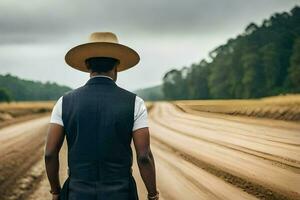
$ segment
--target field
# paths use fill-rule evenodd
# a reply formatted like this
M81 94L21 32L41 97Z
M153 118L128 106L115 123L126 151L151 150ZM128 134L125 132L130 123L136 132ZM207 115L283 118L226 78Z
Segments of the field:
M230 200L249 199L300 199L300 126L296 117L299 113L299 96L285 96L268 98L257 100L196 101L156 102L147 102L149 117L149 124L151 135L151 148L153 152L156 165L158 186L163 200L173 200L226 199ZM53 107L53 102L41 102L37 103L24 103L17 106L0 104L0 111L9 113L13 110L34 110L45 109L45 115L4 126L0 130L0 199L24 200L50 199L49 188L45 174L42 157L45 135L49 120L49 111ZM145 199L146 190L139 175L138 168L134 159L133 171L138 187L140 199ZM61 151L61 182L66 178L66 143ZM257 113L281 113L286 113L279 117L275 115ZM292 117L282 117L291 115L287 113L294 113ZM8 120L14 123L18 118Z
M174 103L179 107L185 111L191 113L204 112L208 112L225 114L246 116L266 118L277 119L291 121L300 121L300 95L286 95L284 96L277 96L264 98L257 100L258 99L248 100L202 100L192 101L175 101Z
M4 103L0 103L0 128L9 125L13 123L24 121L38 117L40 117L51 112L55 102L51 101L38 101L36 102L18 102Z

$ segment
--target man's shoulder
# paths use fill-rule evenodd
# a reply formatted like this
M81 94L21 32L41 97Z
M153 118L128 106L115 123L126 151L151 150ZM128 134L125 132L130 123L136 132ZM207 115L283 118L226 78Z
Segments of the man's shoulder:
M142 98L135 93L127 90L123 88L119 87L117 87L125 93L127 93L132 95L136 98L135 99L136 104L143 104L144 102L143 98Z
M65 93L60 97L62 98L68 96L70 96L82 90L83 86L82 86L80 87L79 87L75 89L70 90Z
M122 93L133 96L137 96L135 93L130 91L118 86L119 91Z

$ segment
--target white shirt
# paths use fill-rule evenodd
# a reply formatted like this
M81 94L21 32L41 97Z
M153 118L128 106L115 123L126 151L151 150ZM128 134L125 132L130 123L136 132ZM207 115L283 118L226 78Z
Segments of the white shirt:
M148 127L147 112L147 110L144 102L143 99L137 96L136 95L135 103L134 116L134 120L133 131L137 130L141 128ZM60 124L58 125L64 126L62 118L62 103L63 99L61 96L56 103L52 111L50 122L51 123ZM97 75L90 78L99 77L103 77L112 79L110 77L101 75Z

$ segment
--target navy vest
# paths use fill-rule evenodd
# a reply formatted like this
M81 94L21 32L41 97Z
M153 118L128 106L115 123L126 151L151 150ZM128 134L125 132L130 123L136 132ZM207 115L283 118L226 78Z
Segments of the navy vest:
M100 199L109 200L117 199L121 200L130 199L138 199L135 182L131 174L132 160L132 151L130 146L132 139L132 131L134 120L134 113L135 99L136 95L117 86L113 80L105 77L93 77L83 86L70 92L63 96L62 111L62 117L64 125L68 147L68 163L70 175L69 192L69 199Z

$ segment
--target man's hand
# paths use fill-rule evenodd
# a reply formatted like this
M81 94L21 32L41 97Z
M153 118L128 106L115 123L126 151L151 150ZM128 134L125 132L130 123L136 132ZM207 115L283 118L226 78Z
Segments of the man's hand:
M55 194L52 194L52 200L59 200L59 195Z
M150 200L159 200L159 191L157 190L156 194L152 195L148 194L147 199Z

